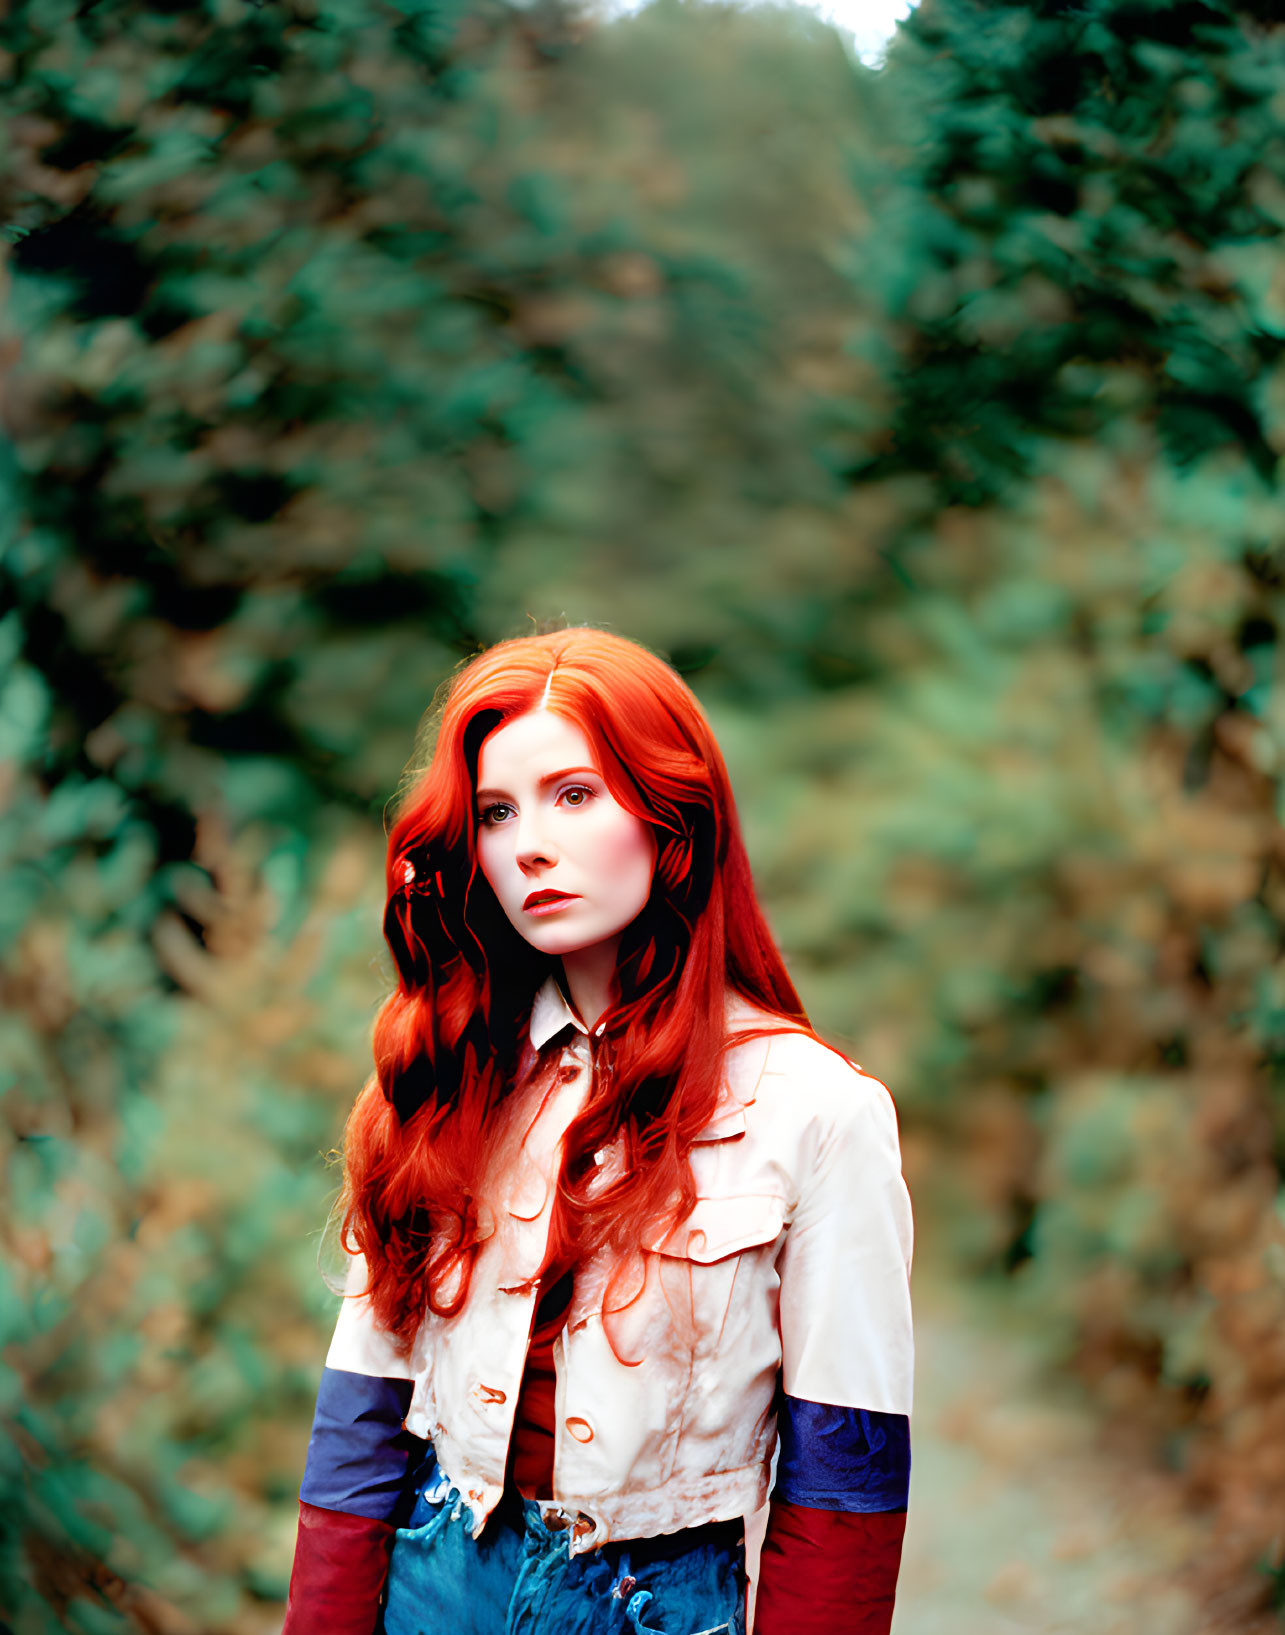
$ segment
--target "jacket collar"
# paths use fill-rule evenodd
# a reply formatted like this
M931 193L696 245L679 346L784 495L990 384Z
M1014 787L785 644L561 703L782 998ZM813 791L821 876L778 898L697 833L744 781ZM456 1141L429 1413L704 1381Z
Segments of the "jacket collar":
M537 991L533 1002L529 1023L530 1044L538 1051L568 1025L572 1026L588 1039L588 1028L566 999L552 972ZM593 1037L600 1036L606 1024L601 1022L593 1030Z
M724 1083L713 1115L694 1139L703 1142L733 1138L746 1132L745 1109L755 1102L758 1081L764 1068L769 1039L762 1038L729 1050ZM591 1033L564 995L552 972L535 994L529 1020L529 1042L538 1052L569 1025L588 1040ZM726 1013L729 1024L746 1024L769 1018L737 993L729 992ZM592 1037L601 1036L606 1024L601 1022L594 1028Z

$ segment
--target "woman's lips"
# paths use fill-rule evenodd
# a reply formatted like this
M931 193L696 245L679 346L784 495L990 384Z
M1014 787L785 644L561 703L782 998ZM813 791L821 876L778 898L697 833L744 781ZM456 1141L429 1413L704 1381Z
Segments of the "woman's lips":
M542 893L529 895L523 906L526 912L536 915L547 915L555 912L576 899L575 894L560 894L552 895Z

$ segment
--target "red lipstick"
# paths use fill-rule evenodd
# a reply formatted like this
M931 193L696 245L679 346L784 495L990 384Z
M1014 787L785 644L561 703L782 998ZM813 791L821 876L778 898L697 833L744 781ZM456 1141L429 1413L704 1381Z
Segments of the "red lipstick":
M523 903L524 910L536 914L547 914L555 911L565 904L575 899L575 895L546 888L530 893Z

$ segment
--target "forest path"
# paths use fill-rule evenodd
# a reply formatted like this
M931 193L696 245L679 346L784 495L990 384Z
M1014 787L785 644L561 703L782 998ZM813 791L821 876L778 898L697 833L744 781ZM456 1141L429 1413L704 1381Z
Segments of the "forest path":
M917 1353L909 1516L892 1635L1213 1635L1179 1576L1201 1547L1201 1527L1182 1508L1171 1479L1112 1447L1086 1392L1052 1367L1052 1339L1001 1290L965 1283L949 1267L945 1226L919 1211L913 1279Z

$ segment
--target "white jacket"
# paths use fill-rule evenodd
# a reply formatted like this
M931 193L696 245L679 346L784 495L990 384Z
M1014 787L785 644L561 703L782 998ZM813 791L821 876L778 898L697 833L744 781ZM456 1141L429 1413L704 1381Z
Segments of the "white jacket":
M753 1512L766 1501L775 1435L775 1388L811 1401L909 1415L912 1407L913 1347L910 1293L913 1212L902 1174L895 1107L886 1086L804 1034L748 1040L729 1049L722 1099L690 1154L699 1197L688 1219L649 1255L641 1297L605 1322L600 1308L607 1269L601 1261L579 1268L565 1330L555 1343L556 1413L553 1498L541 1506L571 1518L573 1554L618 1538L647 1537ZM407 1362L371 1320L363 1259L355 1256L326 1366L414 1382L406 1429L434 1443L438 1463L470 1507L476 1538L499 1499L545 1250L563 1133L589 1094L592 1041L551 976L536 995L530 1019L530 1041L537 1051L570 1025L557 1080L542 1105L530 1074L509 1099L478 1201L484 1232L466 1305L453 1319L426 1314ZM727 1005L731 1028L774 1019L734 994Z

